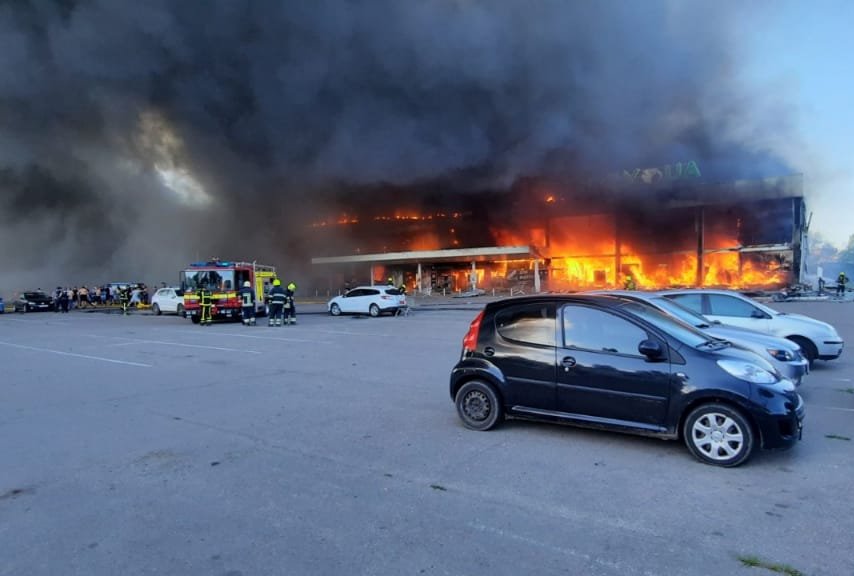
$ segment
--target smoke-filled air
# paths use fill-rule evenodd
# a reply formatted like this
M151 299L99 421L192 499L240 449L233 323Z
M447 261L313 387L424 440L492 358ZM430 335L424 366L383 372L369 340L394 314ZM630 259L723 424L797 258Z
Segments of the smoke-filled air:
M171 282L189 261L212 257L256 259L285 266L311 256L300 238L306 222L341 190L393 184L401 195L439 181L461 195L471 190L507 191L517 179L535 174L570 179L687 159L701 161L705 173L754 177L786 172L769 142L793 135L781 133L768 104L741 87L740 54L744 23L761 21L762 7L742 8L739 4L683 1L443 0L350 2L345 0L228 1L18 0L0 5L0 292L114 281Z

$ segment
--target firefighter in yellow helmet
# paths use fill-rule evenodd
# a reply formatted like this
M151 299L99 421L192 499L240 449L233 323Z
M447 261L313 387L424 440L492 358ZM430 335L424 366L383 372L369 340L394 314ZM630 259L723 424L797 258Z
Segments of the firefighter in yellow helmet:
M200 316L200 324L203 326L209 326L212 322L212 293L208 286L204 284L201 288L199 292Z
M282 319L286 296L285 290L281 287L281 282L278 278L273 280L273 286L269 293L270 301L270 313L268 325L271 326L282 326Z
M845 292L846 288L845 286L848 280L847 276L844 272L840 272L837 278L836 297L843 297Z
M285 324L296 324L295 311L295 303L294 296L296 288L296 283L290 282L287 286L285 293L284 310Z
M248 281L244 281L243 286L239 292L239 296L242 312L242 319L245 326L256 325L255 304L255 293L251 286L251 282L247 280Z

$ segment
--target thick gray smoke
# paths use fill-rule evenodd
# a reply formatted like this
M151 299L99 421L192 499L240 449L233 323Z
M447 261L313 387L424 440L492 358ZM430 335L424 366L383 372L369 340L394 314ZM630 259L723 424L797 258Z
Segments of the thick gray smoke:
M306 217L337 188L387 183L404 186L432 181L452 182L459 190L509 187L517 177L537 174L571 178L675 161L698 160L708 175L766 176L781 171L772 150L758 149L754 142L767 142L763 104L747 98L739 85L740 23L760 18L733 4L682 1L444 0L351 2L346 0L231 1L15 0L0 6L0 291L115 280L170 281L188 260L218 255L281 262L298 242Z

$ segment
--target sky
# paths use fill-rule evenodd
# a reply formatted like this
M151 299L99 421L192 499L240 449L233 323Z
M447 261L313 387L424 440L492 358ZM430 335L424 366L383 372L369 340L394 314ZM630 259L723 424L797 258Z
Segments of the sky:
M838 247L844 247L854 232L854 169L852 150L854 134L854 34L850 26L854 20L854 2L842 0L819 0L815 2L784 0L772 3L776 9L767 13L768 20L749 24L750 49L745 73L752 88L760 93L766 91L780 93L782 124L796 125L802 139L785 146L790 163L804 174L808 211L813 213L810 235L818 235Z

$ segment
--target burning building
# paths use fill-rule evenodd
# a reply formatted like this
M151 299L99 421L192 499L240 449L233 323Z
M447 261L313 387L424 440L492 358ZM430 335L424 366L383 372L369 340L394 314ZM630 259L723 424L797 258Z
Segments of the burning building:
M318 274L333 290L349 282L385 281L388 276L418 291L465 291L475 288L502 291L562 291L633 286L644 289L692 286L771 289L798 282L801 274L803 237L806 223L802 176L711 183L685 176L698 169L694 162L653 169L626 171L604 180L571 185L540 179L519 180L509 191L460 194L393 190L363 192L340 202L347 208L336 216L311 223L309 232L318 253L312 261ZM357 200L363 193L370 201Z

